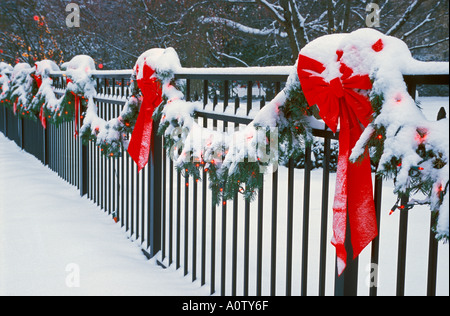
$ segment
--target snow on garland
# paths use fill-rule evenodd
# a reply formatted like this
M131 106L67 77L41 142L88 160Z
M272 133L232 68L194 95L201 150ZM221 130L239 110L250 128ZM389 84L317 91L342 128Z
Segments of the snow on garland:
M442 69L442 65L448 70L448 63L421 63L414 60L408 48L404 42L392 37L382 36L377 32L365 30L354 32L352 38L342 43L345 53L341 58L350 66L354 66L358 63L370 72L374 84L370 96L374 112L372 121L366 129L353 150L350 160L356 163L364 154L364 147L369 146L372 150L372 157L379 166L378 173L385 177L394 179L395 185L395 192L398 196L398 201L392 210L407 210L417 205L429 205L436 220L433 229L436 233L436 238L449 240L449 204L448 200L449 170L449 123L448 119L437 121L428 121L415 101L408 93L406 85L403 79L403 73L407 73L412 69L422 69L426 72ZM364 65L356 59L355 52L364 50L368 52L363 60ZM411 198L407 204L401 204L402 197ZM371 42L375 43L371 51L366 44ZM424 198L415 198L421 194Z
M6 97L6 92L9 91L10 84L11 82L10 78L12 74L13 70L13 67L3 62L0 62L0 97L1 103L5 103Z
M34 68L25 63L20 63L15 66L10 74L6 73L7 82L5 78L0 97L1 102L12 108L15 113L25 118L34 120L39 119L45 128L48 121L57 125L65 121L73 121L78 106L86 106L86 98L89 94L93 97L95 94L95 86L89 89L86 85L81 85L76 72L72 69L67 70L68 81L69 83L64 96L59 99L55 94L50 73L61 69L52 61L48 60L44 60L36 63ZM71 63L66 63L61 66L65 68ZM78 84L73 84L74 80ZM73 59L76 61L78 56Z
M277 168L278 162L287 160L293 156L298 156L303 150L305 142L311 142L312 138L307 118L312 113L305 101L299 88L298 81L290 79L286 88L259 112L251 123L240 131L222 133L200 126L194 119L197 107L202 105L184 101L177 95L168 95L167 102L157 113L155 118L160 121L159 134L164 136L166 149L172 156L175 166L187 176L192 175L197 182L201 178L202 170L208 174L213 197L216 203L234 198L235 194L240 193L244 195L246 199L253 199L257 191L262 185L262 176L270 167Z
M2 92L0 98L0 100L13 110L14 113L26 118L35 118L35 117L28 107L32 100L37 90L37 86L32 76L35 72L35 68L33 68L29 65L25 63L18 63L12 70L9 76L9 80L5 81L8 75L4 74L4 83L2 86Z
M308 44L300 53L298 64L299 76L303 92L310 105L316 104L325 123L334 131L340 130L340 148L334 208L334 234L332 243L336 246L339 274L345 269L347 257L345 244L347 220L350 224L353 252L355 257L376 237L377 231L370 173L369 148L372 153L372 161L379 166L378 172L385 177L395 179L395 193L399 195L399 201L392 210L409 209L418 204L429 204L434 217L438 218L434 227L437 239L449 239L448 204L448 131L449 127L448 120L433 122L427 121L420 109L408 92L402 74L417 70L423 73L448 72L448 63L422 63L414 60L406 44L400 40L371 29L361 29L349 34L340 34L324 36ZM399 204L403 197L413 198L405 205ZM425 198L420 200L416 198L417 193L425 194Z
M335 131L342 130L343 121L338 125L337 115L344 99L357 98L362 105L364 97L370 100L371 108L357 116L358 121L367 126L360 134L349 133L353 140L348 147L348 157L342 155L337 167L359 165L370 150L372 161L379 165L378 173L394 180L399 201L392 210L407 209L419 204L429 204L436 221L434 230L438 239L449 239L448 176L448 119L435 122L427 121L413 99L408 95L402 74L416 67L433 71L430 67L443 68L437 63L421 64L413 59L406 45L398 39L384 35L372 29L363 29L352 33L328 35L313 41L303 49L284 90L257 114L253 122L240 131L223 133L202 127L196 121L195 117L202 104L186 101L182 92L184 82L174 80L174 74L182 66L174 49L152 49L143 54L137 62L132 76L131 95L119 116L109 121L99 118L94 100L96 86L91 74L96 65L89 56L78 56L61 67L66 70L68 85L65 95L59 99L55 96L49 72L59 70L53 62L43 61L32 67L26 64L19 64L12 68L4 63L0 64L1 103L13 108L18 115L56 124L75 119L83 120L80 135L83 141L94 141L107 157L119 157L129 146L139 119L149 122L148 110L159 124L158 133L164 136L164 145L179 170L199 182L205 172L208 176L216 203L227 201L239 193L251 200L262 185L262 174L278 164L302 156L305 143L312 142L311 129L317 122L312 115L316 104L324 121ZM143 111L144 95L142 88L144 84L154 83L153 91L159 95L160 104ZM143 164L139 157L142 153L141 149L151 146L147 129L143 128L141 137L143 146L137 146L137 162ZM402 196L412 196L410 202L404 206L400 204ZM318 86L327 90L312 97ZM75 115L77 107L81 108L82 118ZM321 100L328 95L335 100ZM335 223L343 219L335 216ZM424 198L417 198L417 193L421 193ZM157 98L152 103L159 103Z

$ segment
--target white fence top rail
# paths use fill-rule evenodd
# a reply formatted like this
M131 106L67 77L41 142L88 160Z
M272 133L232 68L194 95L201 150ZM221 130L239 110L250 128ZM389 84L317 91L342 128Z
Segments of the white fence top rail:
M182 67L174 74L181 77L190 76L233 76L253 76L257 77L264 76L288 76L295 70L295 66L270 66L266 67L235 67L219 68L215 67L209 68L188 68ZM416 61L406 65L403 70L403 75L449 75L449 62L430 62ZM94 70L91 74L97 77L109 77L113 76L130 77L133 73L133 69L128 69L126 70ZM56 72L52 72L50 76L63 76L67 73L64 71L60 71Z

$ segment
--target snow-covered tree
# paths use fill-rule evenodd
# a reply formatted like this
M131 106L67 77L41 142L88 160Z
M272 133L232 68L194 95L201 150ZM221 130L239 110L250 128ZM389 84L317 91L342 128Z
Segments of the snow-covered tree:
M66 24L66 0L9 0L0 2L0 59L9 63L22 62L34 63L34 59L52 59L58 62L66 61L79 54L87 54L109 69L131 68L139 53L153 47L175 47L184 66L244 66L290 64L294 62L301 48L316 38L326 34L352 31L366 26L366 19L370 11L366 11L368 3L377 3L380 9L380 26L376 28L386 34L396 36L407 43L417 58L447 60L448 56L448 0L429 1L421 0L320 0L185 0L181 1L143 0L100 1L80 0L76 2L80 8L80 27L69 28Z

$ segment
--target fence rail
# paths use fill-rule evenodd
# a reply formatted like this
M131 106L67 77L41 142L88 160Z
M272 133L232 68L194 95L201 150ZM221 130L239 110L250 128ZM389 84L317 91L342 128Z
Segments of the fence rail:
M156 257L162 267L175 266L203 286L209 286L211 294L230 295L304 295L312 294L357 295L360 271L357 260L350 260L345 273L340 277L335 276L334 263L329 260L330 216L331 142L339 137L326 128L314 130L314 135L324 140L324 159L320 188L312 185L312 150L310 146L305 149L305 168L299 171L292 160L284 167L272 174L264 176L264 187L259 191L256 201L249 202L236 195L233 201L219 207L213 204L205 172L201 183L185 177L177 171L163 148L161 138L157 136L149 165L139 173L127 152L117 159L105 158L94 144L83 145L79 138L74 138L75 127L73 122L63 123L59 128L50 125L45 131L39 123L18 119L5 106L0 111L0 131L80 190L80 194L91 200L118 221L130 238L139 243L144 253L150 258ZM265 105L266 100L281 91L292 67L250 69L184 69L176 74L176 79L186 81L186 100L203 100L203 109L198 112L198 123L202 126L224 131L228 127L238 128L249 123L256 112ZM130 71L96 71L93 76L97 81L97 96L95 100L101 118L108 120L118 116L129 94ZM396 295L405 295L408 221L408 211L400 214L399 226ZM430 233L427 277L428 295L436 295L438 244ZM418 84L450 84L448 75L404 75L411 96L415 95ZM376 176L374 193L378 220L381 215L383 182ZM371 245L370 263L379 264L380 241L378 236ZM53 73L55 91L63 93L66 86L63 73ZM255 95L253 87L256 82L270 88ZM318 231L313 238L311 228L315 217L319 218ZM368 295L377 295L377 287L371 287ZM313 273L318 276L313 286L309 276ZM318 256L317 261L312 258L312 251Z

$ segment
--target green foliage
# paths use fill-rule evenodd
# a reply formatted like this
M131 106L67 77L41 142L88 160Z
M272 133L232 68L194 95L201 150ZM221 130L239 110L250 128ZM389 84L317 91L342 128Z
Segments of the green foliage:
M304 153L304 147L306 143L311 144L313 141L312 135L306 117L314 114L306 99L300 86L292 86L287 92L287 99L284 105L280 106L280 112L278 120L279 146L280 160L281 164L286 164L289 159L294 159L294 161L299 161Z

